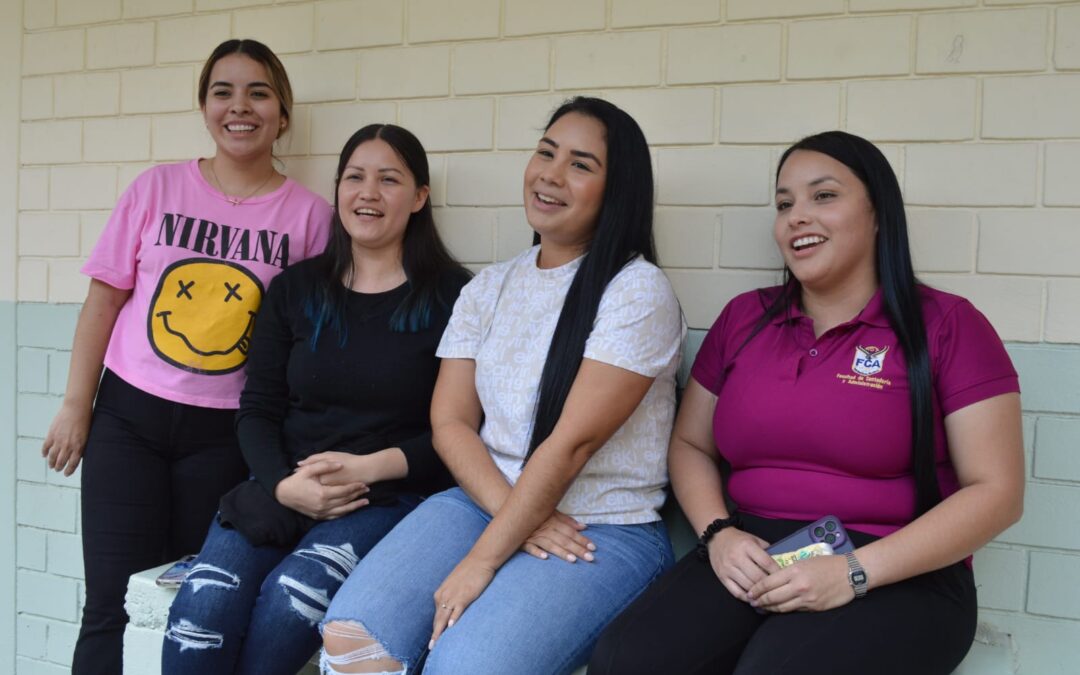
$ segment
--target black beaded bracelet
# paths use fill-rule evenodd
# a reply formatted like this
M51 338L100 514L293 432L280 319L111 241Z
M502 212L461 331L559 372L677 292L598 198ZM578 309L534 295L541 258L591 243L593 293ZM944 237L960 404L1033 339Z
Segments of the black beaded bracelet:
M717 518L709 524L699 538L697 549L698 558L703 561L707 561L709 557L708 550L708 544L715 535L724 529L732 526L737 527L742 523L737 512L726 518Z

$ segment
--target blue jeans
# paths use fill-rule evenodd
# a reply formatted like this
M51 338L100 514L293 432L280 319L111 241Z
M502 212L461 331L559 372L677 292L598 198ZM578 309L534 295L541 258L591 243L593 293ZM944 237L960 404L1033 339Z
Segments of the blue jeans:
M501 567L486 590L442 636L424 663L424 675L452 673L515 675L566 673L585 663L602 629L630 602L673 563L673 553L662 521L638 525L590 525L583 533L596 544L595 561L570 563L554 557L542 560L518 551ZM481 535L491 518L458 487L433 496L402 521L355 569L329 607L324 621L351 621L360 623L410 673L425 655L434 617L434 592Z
M320 646L317 627L329 602L356 564L388 532L418 504L421 498L406 494L390 505L363 507L343 517L317 523L293 549L270 546L252 546L238 531L222 527L215 518L197 560L171 606L162 657L163 674L213 674L248 673L266 675L277 673L294 675Z

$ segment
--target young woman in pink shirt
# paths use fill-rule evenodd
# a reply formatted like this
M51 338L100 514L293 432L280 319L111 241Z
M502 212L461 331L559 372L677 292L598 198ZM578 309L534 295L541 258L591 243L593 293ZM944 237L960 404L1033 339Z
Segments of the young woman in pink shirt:
M248 474L232 428L255 317L268 281L290 264L319 253L325 245L331 213L330 204L274 169L273 144L289 128L292 94L286 71L271 50L255 40L230 40L218 46L204 65L197 88L200 107L216 148L214 157L150 168L126 189L82 271L92 279L77 325L65 398L41 448L50 468L71 475L82 462L82 528L87 599L72 667L76 675L122 672L122 634L127 620L123 605L128 575L198 551L220 497Z
M669 452L670 477L680 504L701 539L698 553L685 557L609 626L592 657L589 673L949 673L962 661L974 638L977 607L970 555L1021 516L1024 476L1018 379L1001 342L985 318L965 299L917 284L912 269L903 202L895 175L879 150L864 139L837 130L804 138L783 154L777 174L774 237L785 262L785 284L737 296L722 312L700 348L676 421ZM837 516L855 545L853 553L815 557L781 568L765 548L826 515Z

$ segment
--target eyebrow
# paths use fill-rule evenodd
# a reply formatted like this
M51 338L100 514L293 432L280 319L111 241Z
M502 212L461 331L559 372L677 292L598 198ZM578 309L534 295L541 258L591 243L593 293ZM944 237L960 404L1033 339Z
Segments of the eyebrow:
M377 172L382 173L392 172L404 175L404 172L394 167L384 167L378 169ZM360 171L364 171L364 167L349 164L345 167L348 169L352 169Z
M825 175L809 182L808 185L812 187L830 181L840 184L840 181L831 175ZM792 192L788 188L782 187L776 187L776 194L784 193L788 193Z
M586 151L578 150L570 150L570 154L577 157L587 158L593 161L602 168L603 164L595 154ZM540 139L540 142L548 144L557 149L560 147L555 141L545 136Z
M248 88L262 87L271 88L270 84L265 82L260 81L256 81L248 84ZM234 86L233 83L225 81L214 81L210 86L210 88L221 86L230 87Z

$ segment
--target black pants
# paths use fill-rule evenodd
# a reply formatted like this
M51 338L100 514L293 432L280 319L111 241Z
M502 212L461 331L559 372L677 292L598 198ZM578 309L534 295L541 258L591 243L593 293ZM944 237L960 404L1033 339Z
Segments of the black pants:
M233 430L235 411L204 408L171 402L141 391L106 369L100 386L82 466L82 527L86 596L81 628L71 668L75 675L119 675L122 671L123 632L128 619L123 604L129 575L199 550L222 495L248 475Z
M766 675L784 673L845 675L898 673L928 675L951 672L961 662L972 644L976 625L977 605L973 574L963 563L872 590L862 599L829 611L758 615L749 605L732 597L716 577L710 565L691 552L649 588L608 626L598 643L588 668L589 675L627 675L660 673ZM744 516L743 529L769 541L777 541L808 523ZM848 530L857 547L877 538Z

